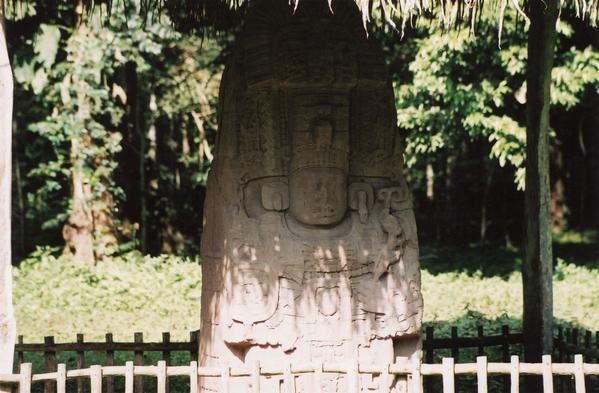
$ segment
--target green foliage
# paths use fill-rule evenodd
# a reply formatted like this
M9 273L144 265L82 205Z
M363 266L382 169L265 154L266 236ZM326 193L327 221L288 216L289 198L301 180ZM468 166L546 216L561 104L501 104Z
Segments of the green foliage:
M58 341L72 341L77 333L84 332L88 340L103 340L105 332L113 332L117 341L129 341L133 332L143 332L147 340L160 340L162 331L171 331L173 340L189 340L189 331L199 329L199 306L201 282L201 270L198 262L171 256L145 257L132 253L106 261L94 267L83 266L65 257L55 257L52 250L40 250L14 269L14 297L17 310L18 330L28 340L38 340L45 335L55 335Z
M23 145L23 172L28 174L18 186L24 189L23 205L29 221L38 223L43 232L57 231L74 209L69 204L73 175L77 172L83 176L85 185L92 189L85 202L94 212L106 212L114 218L127 249L136 243L136 232L126 228L141 225L138 213L129 211L119 214L119 205L147 194L154 198L151 203L169 205L170 196L163 193L163 184L179 184L181 175L172 165L181 165L184 179L191 179L191 183L184 186L195 188L204 185L212 158L211 147L214 138L216 101L221 66L215 61L220 52L220 45L214 41L192 36L184 37L173 29L167 17L142 19L134 1L125 10L122 2L114 2L110 20L105 23L102 15L107 12L106 5L99 5L89 14L85 24L73 26L70 18L63 15L49 23L42 23L32 37L27 38L15 49L14 72L17 84L16 117L22 131L18 138ZM137 172L132 182L146 175L148 190L136 190L136 196L122 173ZM159 162L171 156L161 151L164 142L177 156L173 162ZM181 148L186 142L176 133L180 128L191 147ZM168 211L166 216L174 216L181 213ZM169 123L170 131L160 126ZM139 164L146 159L149 165Z
M404 56L392 63L397 76L395 85L399 126L406 131L406 154L408 166L416 170L432 160L431 155L456 150L463 141L489 140L490 144L489 155L502 167L509 163L515 170L515 183L519 189L524 189L525 143L525 111L526 31L505 28L500 50L494 32L495 26L488 16L483 16L476 35L463 32L446 32L434 26L421 27L416 33L419 38L410 38L416 42L409 45ZM569 46L559 46L555 66L553 71L552 102L557 110L570 110L582 101L586 87L599 88L599 54L589 46L581 49ZM572 29L566 20L561 20L560 39L566 39ZM508 13L506 23L513 22L513 13ZM401 52L400 47L394 46L389 51ZM406 67L406 56L409 60Z
M53 249L40 249L14 270L15 301L19 334L23 334L27 341L38 340L45 335L54 335L61 341L73 340L76 333L83 331L90 340L103 340L105 332L113 332L117 340L130 340L132 332L141 331L150 340L160 340L161 331L171 331L174 340L187 340L189 331L199 329L200 315L201 269L197 261L169 256L143 257L135 253L108 260L96 266L81 266L66 258L53 256ZM425 322L446 326L457 323L465 334L474 334L476 324L483 324L489 329L498 329L502 323L509 323L514 330L518 330L522 309L522 284L516 254L486 250L485 259L495 264L497 271L468 269L471 260L481 264L480 256L473 252L465 252L456 259L455 249L426 249L423 253L423 294L425 301ZM575 323L590 330L599 330L599 316L596 312L596 305L599 301L599 269L560 262L556 268L554 292L556 318ZM457 261L442 264L452 258Z

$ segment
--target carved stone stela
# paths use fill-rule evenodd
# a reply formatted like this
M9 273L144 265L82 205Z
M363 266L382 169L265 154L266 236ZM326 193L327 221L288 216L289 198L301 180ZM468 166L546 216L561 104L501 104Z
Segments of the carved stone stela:
M345 363L357 357L361 364L391 362L398 356L420 360L422 304L417 236L410 195L403 174L402 152L397 128L393 92L378 43L366 37L359 12L352 0L333 0L332 13L326 0L301 0L295 13L284 0L256 0L236 43L221 86L216 159L209 176L202 247L203 275L200 365L212 367L253 365L258 359L264 366L313 362ZM366 392L408 392L406 379L397 378L388 386L381 386L382 378L363 375L360 388ZM323 374L322 392L346 392L344 377ZM311 375L295 376L295 391L299 393L316 391ZM260 386L263 392L281 392L282 377L266 377ZM231 392L251 391L248 378L233 378ZM200 379L201 392L219 392L218 379Z

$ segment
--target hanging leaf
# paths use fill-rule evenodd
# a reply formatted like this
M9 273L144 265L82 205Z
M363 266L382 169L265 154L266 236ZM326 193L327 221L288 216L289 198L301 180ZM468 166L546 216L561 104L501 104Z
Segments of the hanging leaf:
M48 83L48 79L46 71L42 68L41 68L36 71L33 79L31 83L31 85L33 89L34 94L39 94L44 88L47 84Z
M36 36L34 40L33 48L43 66L47 68L51 67L54 64L60 41L60 32L58 26L43 24L40 27L41 31Z

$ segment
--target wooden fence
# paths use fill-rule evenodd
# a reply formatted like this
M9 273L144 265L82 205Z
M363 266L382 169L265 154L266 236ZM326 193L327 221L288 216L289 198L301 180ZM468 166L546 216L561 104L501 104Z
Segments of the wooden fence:
M86 361L86 353L95 352L100 352L105 354L103 366L112 367L115 363L115 352L120 351L133 352L133 366L144 366L144 354L151 352L160 352L162 359L166 365L171 365L171 353L179 351L188 352L190 357L191 361L197 361L199 331L191 331L190 340L183 342L171 342L169 332L162 333L162 342L144 342L143 333L134 333L134 342L114 342L112 333L106 333L104 342L86 342L83 334L76 334L76 342L64 343L56 343L53 336L46 336L43 343L23 343L23 337L19 335L15 350L16 361L15 369L25 363L25 353L43 353L44 367L45 374L57 372L58 368L57 354L63 352L75 352L77 370L85 369ZM144 386L143 375L134 377L134 387L136 392L144 392ZM105 387L105 393L115 393L114 380L111 375L107 375ZM83 378L77 378L76 393L83 393L87 391ZM56 385L50 381L46 381L44 388L44 393L55 393Z
M66 393L67 380L77 378L89 378L91 393L102 393L104 378L125 377L125 393L133 393L135 377L152 377L156 379L156 393L166 393L169 376L186 376L189 380L189 393L198 393L197 377L219 378L221 387L220 392L230 393L230 381L234 378L246 378L249 392L260 393L260 386L265 377L280 377L284 393L295 393L295 375L311 375L314 382L313 388L314 393L322 392L321 378L325 374L334 374L341 375L346 379L347 393L357 393L361 391L361 375L381 376L380 387L390 386L388 381L396 375L406 375L413 393L421 393L423 376L432 375L442 376L442 393L455 393L455 378L459 375L476 375L478 393L488 393L488 375L507 375L510 379L510 393L518 393L520 389L520 380L522 375L534 375L542 377L543 393L554 393L554 376L561 375L571 376L574 380L576 393L587 392L585 376L599 376L599 364L584 363L582 355L576 355L573 363L552 363L551 355L545 355L540 363L520 363L518 356L512 356L509 363L500 363L488 362L485 356L477 357L476 363L455 363L453 358L448 357L443 359L441 364L413 363L404 358L398 358L394 364L369 365L361 364L354 360L346 364L319 364L309 363L301 365L288 364L272 368L262 367L257 363L250 368L210 368L198 367L197 362L193 361L187 366L167 366L166 361L159 361L156 366L136 366L130 361L124 366L105 366L95 365L88 368L67 370L65 364L59 364L55 372L39 374L32 374L32 367L30 363L22 363L19 374L0 375L0 383L16 385L19 393L31 393L33 383L49 382L56 385L58 393ZM386 392L386 388L381 388L379 392Z
M171 342L169 333L162 333L162 342L144 342L142 333L135 333L133 342L114 342L112 334L107 333L103 342L85 342L83 334L78 334L75 342L67 343L55 343L54 337L46 337L43 343L24 343L20 336L15 347L16 361L16 368L27 360L25 354L38 353L43 356L43 366L35 366L46 374L58 371L57 355L63 352L73 352L75 356L74 368L81 370L86 368L86 354L92 352L104 354L103 361L98 361L98 356L94 356L94 362L107 367L115 367L115 352L124 351L133 352L133 366L144 366L144 354L151 352L158 352L151 364L158 358L163 360L167 366L187 366L179 356L179 364L171 364L171 354L178 351L187 352L191 361L197 361L198 337L199 331L190 332L190 341L180 342ZM425 364L434 364L440 362L442 357L451 356L457 363L473 361L475 356L489 356L490 362L497 361L508 364L513 355L521 355L522 334L518 332L511 332L508 326L501 326L501 333L493 335L485 335L484 327L478 326L476 336L461 336L457 326L451 327L449 336L436 337L434 326L426 326L423 341L423 359ZM579 353L590 363L599 363L599 334L571 329L559 328L555 340L555 351L553 359L556 363L574 363L574 354ZM458 373L455 378L456 389L466 391L475 384L473 376ZM425 392L439 391L442 383L441 378L424 374L425 380L424 386ZM509 392L511 380L505 373L495 385L494 391ZM556 388L560 392L575 391L572 383L559 378ZM104 392L115 393L114 377L108 374L104 379ZM134 392L144 392L144 377L137 374L134 378ZM76 378L76 393L84 393L90 390L83 378ZM591 391L599 393L599 377L592 377L588 382ZM43 393L56 393L56 384L50 381L45 381ZM169 383L165 391L169 392ZM501 388L496 387L500 383Z

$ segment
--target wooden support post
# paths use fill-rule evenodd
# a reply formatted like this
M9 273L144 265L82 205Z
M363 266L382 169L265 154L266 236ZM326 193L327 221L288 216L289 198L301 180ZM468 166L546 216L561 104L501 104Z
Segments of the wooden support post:
M143 376L134 376L134 393L144 393L144 383ZM134 365L139 366L144 366L143 351L137 350L134 353ZM134 343L139 344L143 343L143 333L137 331L134 335Z
M553 353L553 291L552 287L553 271L552 240L550 205L551 194L549 175L549 123L551 76L556 42L556 23L558 12L558 0L531 0L526 3L530 20L527 47L526 133L525 226L525 249L522 267L523 291L523 331L525 358L526 362L539 362L541 355ZM527 380L527 392L540 392L536 377Z
M66 393L66 365L62 363L58 364L57 371L57 376L56 380L57 388L57 393Z
M0 374L8 374L13 371L14 349L16 334L16 326L12 291L11 218L12 149L12 124L14 85L13 75L11 67L6 33L5 16L7 2L0 0ZM0 385L0 392L10 392L10 389Z
M83 350L78 350L76 353L76 369L83 369L85 366L85 355ZM85 387L83 378L77 378L77 393L84 393ZM84 335L79 332L76 336L76 340L77 344L80 344L80 348L83 347L84 341Z
M110 349L106 351L106 355L105 366L114 366L114 350ZM114 377L110 376L106 378L106 393L114 393ZM106 333L105 339L107 344L112 345L113 343L113 333Z
M31 393L32 368L31 363L22 363L20 366L19 390L19 393Z
M56 372L56 357L54 337L52 336L45 336L44 339L44 347L45 345L44 358L45 372ZM56 393L56 381L44 381L44 393Z

